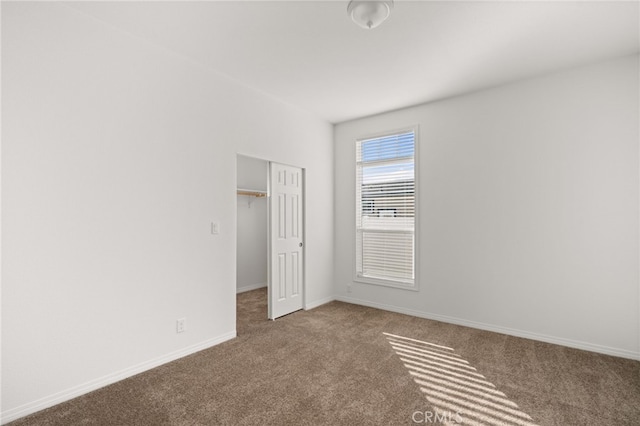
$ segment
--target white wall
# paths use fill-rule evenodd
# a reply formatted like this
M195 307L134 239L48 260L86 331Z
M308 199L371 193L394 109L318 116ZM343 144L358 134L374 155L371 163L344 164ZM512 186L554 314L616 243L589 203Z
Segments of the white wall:
M314 305L332 298L333 166L332 126L306 113L230 81L181 56L149 44L58 3L3 3L2 10L2 417L4 422L182 355L235 336L236 251L236 152L306 168L307 200L307 305ZM176 318L187 317L187 332L175 334ZM220 235L210 235L210 221L220 221Z
M237 195L237 249L236 268L237 272L236 281L238 292L246 291L267 286L268 278L268 231L268 224L267 199L243 195ZM237 164L237 184L238 188L267 192L268 161L238 155Z
M336 125L335 134L336 223L335 234L336 293L339 299L512 334L634 358L640 357L638 224L639 156L638 56L632 56L442 101ZM356 138L419 124L419 248L419 293L353 282L354 246L354 142Z

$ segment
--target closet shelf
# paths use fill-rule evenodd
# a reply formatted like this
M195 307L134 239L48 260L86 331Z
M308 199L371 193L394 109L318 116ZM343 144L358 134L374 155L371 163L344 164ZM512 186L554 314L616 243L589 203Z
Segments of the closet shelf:
M240 195L250 196L259 198L266 197L267 195L266 191L255 190L238 188L237 190L237 194Z

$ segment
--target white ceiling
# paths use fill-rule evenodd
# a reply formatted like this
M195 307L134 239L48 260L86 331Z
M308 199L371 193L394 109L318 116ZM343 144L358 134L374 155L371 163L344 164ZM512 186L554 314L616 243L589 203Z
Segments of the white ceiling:
M364 30L352 23L346 13L347 0L339 1L82 2L66 4L120 29L193 59L209 68L277 98L310 111L331 122L335 123L494 86L556 70L638 52L640 48L639 3L607 1L591 2L526 2L397 1L389 20L374 30Z

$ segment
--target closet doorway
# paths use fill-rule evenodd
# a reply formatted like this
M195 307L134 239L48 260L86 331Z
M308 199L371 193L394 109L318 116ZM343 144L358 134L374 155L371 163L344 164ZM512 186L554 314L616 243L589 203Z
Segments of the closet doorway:
M237 258L236 290L238 294L267 287L267 317L272 320L303 308L304 278L304 170L298 167L290 166L238 154L237 159Z

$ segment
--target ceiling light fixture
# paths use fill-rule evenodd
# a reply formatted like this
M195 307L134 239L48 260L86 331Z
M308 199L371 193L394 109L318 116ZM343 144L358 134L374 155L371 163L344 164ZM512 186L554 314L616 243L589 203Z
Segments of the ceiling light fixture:
M367 29L371 29L377 27L388 18L394 3L393 0L351 0L348 5L347 9L349 15L354 22L361 27Z

